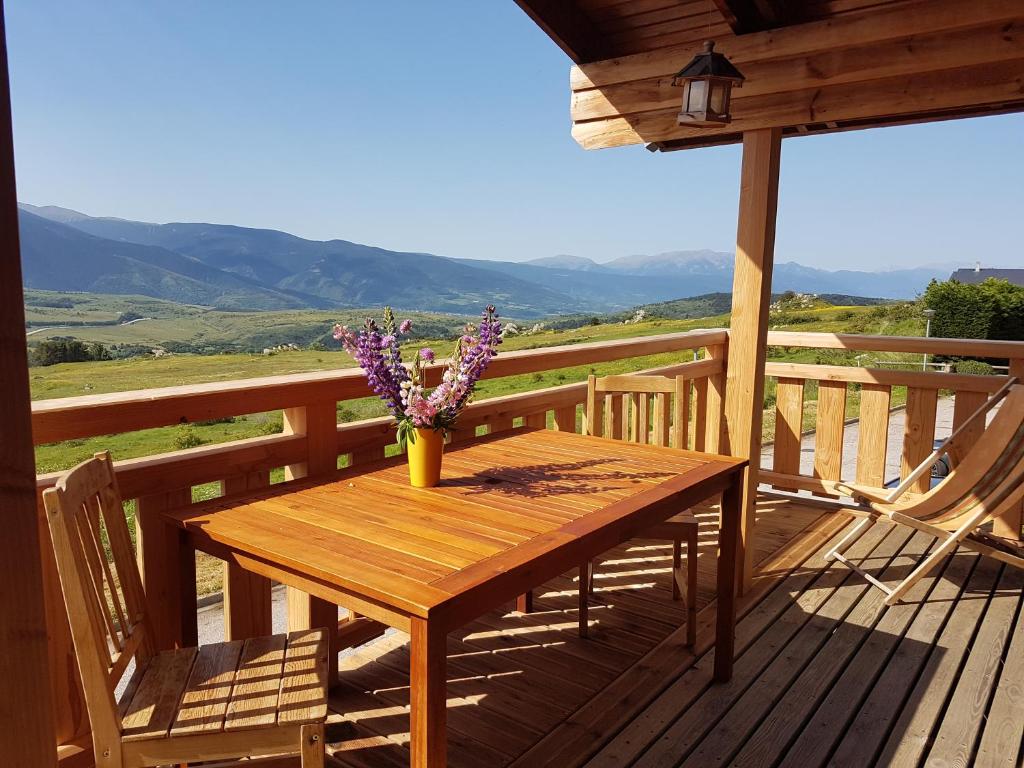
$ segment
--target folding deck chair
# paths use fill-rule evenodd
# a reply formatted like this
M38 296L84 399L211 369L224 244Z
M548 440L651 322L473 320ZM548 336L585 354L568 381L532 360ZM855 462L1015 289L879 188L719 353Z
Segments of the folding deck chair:
M1012 378L972 415L891 493L883 494L876 489L850 484L839 484L837 489L850 495L858 504L846 510L862 518L825 557L836 560L851 568L887 594L885 605L897 604L910 588L959 545L1024 570L1024 545L1018 540L1006 539L978 530L981 526L1018 508L1024 498L1024 386ZM889 587L845 557L844 552L881 518L931 534L941 541L896 587ZM957 440L974 421L982 418L1001 400L1002 405L978 441L963 452L963 458L940 484L926 493L909 501L899 501L915 481L924 475L941 456L959 448Z

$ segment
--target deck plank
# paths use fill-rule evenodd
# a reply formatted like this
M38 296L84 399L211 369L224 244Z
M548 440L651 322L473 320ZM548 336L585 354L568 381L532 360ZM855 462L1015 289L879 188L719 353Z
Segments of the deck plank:
M1016 626L1010 633L1011 641L1001 668L1000 679L986 721L980 745L975 760L975 768L1011 768L1014 764L1014 753L1024 738L1024 690L1020 678L1024 665L1024 609L1019 608ZM1019 571L1010 571L1016 580L1018 591L1018 602L1023 602L1020 593L1020 585L1024 577Z
M960 764L1015 766L1020 760L1024 677L1020 579L972 553L957 552L917 586L906 603L885 609L879 592L849 570L822 557L847 526L849 517L829 513L819 502L767 495L759 500L759 575L738 606L736 677L729 685L712 685L714 609L714 513L702 518L698 645L686 648L684 615L669 597L670 564L661 542L631 541L599 559L597 592L591 603L592 639L582 640L576 635L576 574L561 575L535 591L535 612L525 615L509 609L489 613L448 637L449 762L453 766L603 768L697 765L778 765L800 768L830 765L918 765L934 757L961 757ZM330 748L338 765L360 768L408 764L408 649L405 634L392 633L342 659L341 686L331 694L332 716L352 723L356 736ZM906 574L911 562L934 545L929 538L879 523L849 553L890 582ZM967 761L955 744L966 735Z
M1015 621L1021 585L1020 571L1004 568L1004 572L988 606L976 636L971 644L969 656L961 672L927 758L931 765L969 765L972 761L973 746L979 735L990 698L998 678L1005 648Z
M789 743L800 734L819 703L833 690L833 685L865 643L875 640L874 653L885 653L885 643L894 644L906 629L932 585L933 579L920 581L907 596L907 602L888 610L884 609L884 596L880 590L870 589L830 637L749 738L745 739L742 747L731 761L735 766L755 766L774 763L784 754ZM889 576L908 570L926 553L933 539L925 534L917 534L904 546L887 568Z
M879 758L881 764L895 768L917 766L928 747L934 728L941 716L950 691L958 678L961 662L984 612L990 594L999 575L1000 566L989 559L982 559L978 564L956 609L950 617L929 657L918 682L904 703L901 716L895 725Z
M838 752L836 759L840 765L869 765L888 732L888 727L896 718L901 698L893 693L908 690L937 632L964 585L977 559L972 555L951 558L943 572L922 579L922 583L935 581L926 604L919 606L904 603L889 611L900 619L912 612L914 618L904 634L872 633L819 707L813 718L806 723L778 768L804 768L815 765L824 765L834 751Z
M754 728L774 707L780 695L811 665L821 650L857 611L861 599L870 588L862 580L851 575L816 609L807 611L799 631L771 660L705 738L700 741L682 764L686 766L727 765L735 753L749 739ZM886 530L882 540L871 553L869 560L880 563L885 571L911 534L904 529ZM699 703L691 712L700 712ZM830 569L828 574L836 573L838 569Z

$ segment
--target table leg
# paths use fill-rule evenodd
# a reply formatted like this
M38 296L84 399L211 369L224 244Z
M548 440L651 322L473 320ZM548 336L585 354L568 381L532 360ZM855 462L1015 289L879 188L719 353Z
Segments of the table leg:
M529 590L518 597L516 603L516 611L523 613L529 613L533 612L533 591Z
M289 631L320 628L325 628L328 633L328 684L332 687L338 683L338 656L339 650L337 640L339 621L338 605L288 586L287 591L287 614Z
M722 495L717 574L717 604L714 679L719 682L725 682L731 679L733 671L736 612L736 596L738 585L738 568L742 559L739 555L741 546L740 535L740 516L742 512L743 472L737 472Z
M140 497L137 501L136 514L137 558L144 589L150 604L160 608L151 612L156 648L162 650L196 645L196 599L194 551L185 531L164 521L162 513L191 503L191 491L185 490Z
M578 610L578 632L580 637L584 638L588 637L589 622L589 575L591 566L590 562L585 562L579 567Z
M446 759L446 636L429 620L413 618L411 623L410 698L411 764L413 768L445 768Z

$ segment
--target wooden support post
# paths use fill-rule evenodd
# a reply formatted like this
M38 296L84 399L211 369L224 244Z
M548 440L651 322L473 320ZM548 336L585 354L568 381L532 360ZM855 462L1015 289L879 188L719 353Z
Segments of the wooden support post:
M736 255L726 383L724 449L731 455L748 459L750 464L747 470L742 501L743 513L741 524L742 549L742 568L741 593L750 588L753 572L755 506L760 456L764 395L764 371L774 249L781 143L781 129L771 128L744 132Z
M56 764L56 742L50 682L41 546L49 546L48 540L41 540L35 488L35 469L27 359L10 100L2 1L0 0L0 392L0 423L4 424L0 449L0 523L3 529L3 555L0 559L0 617L0 751L5 765L44 766Z
M1024 538L1024 501L1022 501L1013 512L1009 513L994 521L993 526L993 533L998 536L1020 540ZM1024 382L1024 359L1017 358L1009 360L1009 375L1017 377L1019 381Z
M327 475L336 471L338 452L336 401L326 401L284 410L284 433L289 434L305 434L307 438L307 461L300 464L289 465L285 469L285 475L288 480L309 476ZM324 627L328 629L329 647L329 660L328 679L333 686L337 679L338 648L337 644L338 618L338 606L292 587L287 587L288 629L293 630Z

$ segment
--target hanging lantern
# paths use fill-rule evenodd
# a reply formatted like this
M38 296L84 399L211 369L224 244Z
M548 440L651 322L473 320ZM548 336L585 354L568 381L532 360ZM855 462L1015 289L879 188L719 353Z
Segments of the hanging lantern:
M726 124L731 121L730 106L731 90L733 86L740 87L745 78L728 59L724 54L714 52L714 41L704 42L703 51L673 77L670 85L683 88L682 108L678 118L679 125L705 125Z

